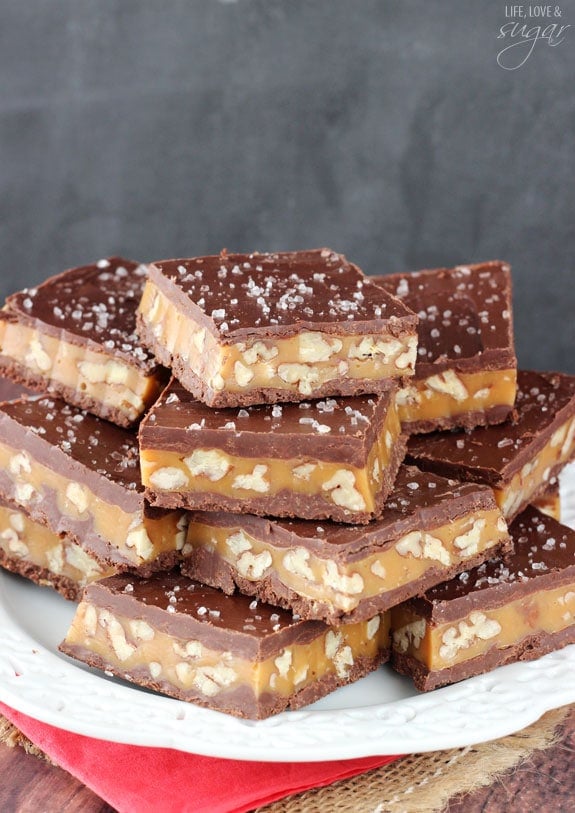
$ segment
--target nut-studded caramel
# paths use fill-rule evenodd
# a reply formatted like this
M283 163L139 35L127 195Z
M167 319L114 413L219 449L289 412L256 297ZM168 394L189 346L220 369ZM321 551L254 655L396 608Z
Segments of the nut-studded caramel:
M321 556L303 546L280 548L270 543L267 533L258 539L241 528L241 517L235 526L225 528L201 522L201 514L194 515L189 526L187 540L183 552L188 555L195 549L207 549L211 555L230 566L242 581L257 582L271 577L281 582L284 587L309 601L309 617L327 618L342 616L361 618L374 606L383 611L395 603L397 594L409 585L417 591L427 573L434 572L436 580L442 568L447 573L486 552L500 547L507 538L507 527L498 509L480 510L429 530L414 530L399 536L382 550L342 562ZM188 573L193 572L184 564Z
M67 597L77 599L81 593L83 587L90 582L113 574L115 569L100 562L92 555L69 537L57 535L47 527L30 519L24 512L0 503L0 561L4 567L32 579L40 584L54 587Z
M530 659L575 641L575 532L529 506L513 523L510 528L515 547L502 558L489 561L429 590L425 595L393 608L392 617L394 663L399 670L413 676L418 688L427 689L485 671L498 665L520 659Z
M310 518L332 518L337 521L365 523L378 514L395 476L405 446L392 391L381 395L279 405L213 410L195 400L176 382L172 382L140 427L140 465L147 496L154 505L209 509L215 507L247 513Z
M44 512L50 516L56 513L57 517L55 530L64 530L73 535L84 536L81 529L89 529L91 542L98 556L112 561L118 566L138 567L159 557L162 553L173 552L183 547L186 527L184 514L180 511L155 512L142 509L136 512L126 511L112 502L105 501L85 485L81 485L35 461L27 454L0 443L0 464L11 484L10 497L33 515L41 517ZM45 500L50 502L53 508L42 505Z
M575 377L557 373L541 373L520 370L518 374L518 393L515 407L516 419L502 424L485 427L477 427L467 432L435 432L425 436L411 436L408 445L407 459L421 468L456 479L488 484L493 488L497 502L507 520L512 520L534 499L543 493L560 471L575 455Z
M45 382L45 389L49 391L51 387L64 388L69 400L75 392L74 402L90 406L92 410L104 417L110 417L117 414L123 416L122 425L129 425L135 422L159 395L162 383L155 375L143 375L141 370L121 358L116 357L103 349L97 350L48 335L36 329L13 322L0 320L0 353L30 371L30 375L41 377Z
M393 645L397 652L418 659L428 670L437 671L453 668L457 664L480 657L494 647L504 650L540 632L547 635L560 632L575 624L575 581L555 589L546 589L537 594L515 600L503 606L484 611L476 609L459 619L435 626L408 609L396 607L393 611Z
M415 378L397 392L397 402L401 422L409 429L419 427L418 432L424 427L430 430L436 427L456 423L460 418L466 423L485 422L481 415L493 415L499 411L503 419L513 407L515 401L517 373L515 369L501 370L488 370L477 372L460 372L450 369L425 378Z
M140 333L145 342L189 390L211 406L235 405L296 400L327 395L379 392L389 387L389 380L413 374L417 350L416 319L403 305L374 285L342 257L327 251L271 255L235 255L172 261L152 265L139 309Z
M375 277L373 279L387 291L397 296L419 316L419 345L414 377L398 394L401 420L411 434L458 427L471 428L475 426L501 423L510 415L515 401L517 363L514 350L510 266L504 262L492 261L478 264Z
M0 491L6 499L25 510L32 519L48 525L54 533L69 535L100 561L122 569L144 566L160 566L168 559L175 559L185 541L186 520L184 512L152 509L145 504L139 473L137 438L132 431L118 427L55 399L47 398L31 398L2 404L0 411Z
M191 512L182 568L187 575L230 593L237 587L242 592L291 609L305 618L316 618L331 623L368 618L376 611L382 611L475 563L506 548L510 542L506 526L489 487L453 482L408 466L401 466L381 517L367 526L342 525L328 522L271 519L223 512Z
M531 496L541 491L541 484L548 484L555 472L572 459L575 452L575 417L559 427L554 433L550 440L536 456L522 466L520 470L501 488L494 488L495 497L506 519L512 519L526 502L530 501Z
M242 596L226 597L217 591L172 575L159 575L151 581L106 580L88 588L61 648L68 654L161 692L237 715L258 718L311 701L373 669L386 658L389 646L389 621L387 615L377 615L367 620L334 628L318 622L303 622L282 611ZM156 585L169 586L162 598Z

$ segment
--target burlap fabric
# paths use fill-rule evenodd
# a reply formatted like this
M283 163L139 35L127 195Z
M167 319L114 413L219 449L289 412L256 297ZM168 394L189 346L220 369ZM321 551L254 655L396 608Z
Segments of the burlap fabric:
M409 756L366 774L288 798L258 809L256 813L351 813L440 813L453 796L491 785L497 776L521 763L537 750L548 748L558 740L562 726L572 707L566 707L548 713L533 725L510 736L483 744L463 748Z
M290 797L258 809L256 813L370 813L440 813L448 801L455 796L492 784L496 777L520 764L536 751L547 748L554 744L560 735L562 724L570 713L575 713L575 707L566 707L548 713L533 725L508 737L482 744L458 749L408 756L389 765L356 777ZM44 755L4 718L0 717L0 741L10 746L22 746L29 752L46 759Z

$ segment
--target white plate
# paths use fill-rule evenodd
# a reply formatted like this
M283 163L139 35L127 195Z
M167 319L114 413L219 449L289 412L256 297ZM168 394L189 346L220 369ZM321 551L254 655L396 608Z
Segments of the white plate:
M2 571L0 581L0 699L17 710L67 730L112 741L143 745L169 747L194 753L247 760L280 761L317 761L436 750L470 745L513 733L538 719L546 711L575 701L575 644L536 661L506 666L484 675L425 694L418 694L409 680L399 677L386 666L352 686L345 687L304 710L284 713L264 721L245 721L145 691L98 673L58 653L57 645L63 639L75 607L50 591ZM567 469L562 482L564 522L573 526L575 518L575 467Z

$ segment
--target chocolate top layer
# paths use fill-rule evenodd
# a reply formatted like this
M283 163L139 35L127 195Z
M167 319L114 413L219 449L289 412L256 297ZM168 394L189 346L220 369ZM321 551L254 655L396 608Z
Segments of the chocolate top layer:
M526 371L518 371L518 390L516 404L517 420L494 426L476 428L468 432L437 432L422 436L412 436L408 443L407 459L412 463L458 479L475 480L493 485L502 485L548 442L552 433L575 413L575 377L559 373L541 373Z
M28 324L41 323L43 331L59 337L63 333L66 340L76 343L92 343L145 369L157 366L151 354L141 345L135 332L136 310L140 300L146 276L145 267L120 257L112 257L91 265L71 269L50 278L37 287L26 289L7 297L5 313L17 315L18 319Z
M240 594L228 596L218 590L193 581L172 570L146 579L120 575L104 579L86 588L85 599L89 602L132 618L146 619L161 631L180 638L199 640L206 646L231 651L234 655L263 658L287 645L307 642L326 630L326 625L321 622L302 621L288 612Z
M358 325L368 323L362 331L376 330L387 322L399 332L414 329L418 319L400 301L374 284L343 256L328 249L268 254L223 254L196 258L159 261L149 267L149 278L163 291L168 280L172 294L176 289L180 306L189 309L193 317L203 316L207 327L223 341L245 338L262 329L269 335L290 335L307 328L336 332L337 325L347 332L362 332Z
M211 408L198 401L173 378L140 426L140 444L143 449L156 449L186 453L196 448L219 448L230 454L257 458L258 456L288 458L321 454L322 459L342 461L364 466L366 454L374 440L395 394L395 389L380 395L368 395L343 398L328 398L314 401L271 405L255 405L238 408Z
M30 440L26 440L20 448L29 449L38 461L55 469L58 465L53 453L56 449L81 468L76 468L80 479L81 469L86 468L113 483L131 491L143 491L140 477L138 443L135 432L124 429L67 404L60 400L47 397L31 397L0 404L0 438L9 445L17 441L15 432L18 426L24 428L26 434L37 439L32 450Z
M475 361L475 366L509 368L516 366L513 336L510 266L504 262L493 261L474 265L372 277L375 282L400 299L419 316L419 342L415 376L423 378L447 368L471 370L470 361Z
M429 530L446 524L458 517L480 510L496 509L496 505L492 490L486 486L456 482L403 465L399 470L393 490L386 503L382 517L365 526L343 525L328 521L284 520L245 516L222 512L215 513L191 512L191 521L224 527L239 527L277 547L291 547L304 542L305 547L324 557L342 560L364 558L372 549L383 550L386 542L391 544L403 535L414 530Z
M575 532L530 505L509 527L514 544L513 550L501 558L492 559L469 571L461 573L458 577L431 588L421 598L412 600L413 605L427 617L433 617L434 621L447 621L475 608L500 605L522 594L541 589L550 589L573 580L575 576Z

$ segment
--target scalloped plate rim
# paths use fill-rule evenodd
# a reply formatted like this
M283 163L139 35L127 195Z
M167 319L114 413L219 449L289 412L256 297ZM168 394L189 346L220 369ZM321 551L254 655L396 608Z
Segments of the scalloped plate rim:
M0 700L18 711L65 730L115 742L145 746L166 747L207 756L264 761L312 762L463 747L514 733L537 720L545 712L575 701L575 682L562 679L575 668L575 644L534 661L513 664L433 692L392 699L386 702L335 709L310 707L294 712L286 712L264 721L242 720L166 697L145 692L122 681L112 681L86 671L71 660L43 646L10 614L5 581L16 577L0 571L0 623L4 640L0 645ZM562 480L562 498L570 516L564 519L572 526L575 513L575 466L570 466ZM63 676L66 692L74 691L73 701L64 704L59 697L59 677ZM135 716L131 726L119 726L120 712L131 712ZM136 727L143 714L149 717L141 730ZM20 670L18 678L14 673L14 662ZM99 701L88 695L93 688ZM361 688L357 683L343 691ZM11 608L22 614L24 607Z

